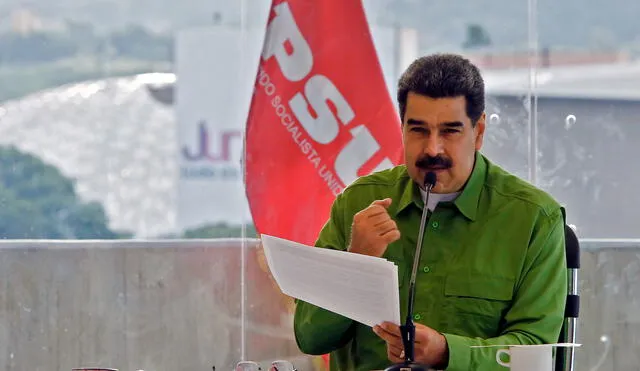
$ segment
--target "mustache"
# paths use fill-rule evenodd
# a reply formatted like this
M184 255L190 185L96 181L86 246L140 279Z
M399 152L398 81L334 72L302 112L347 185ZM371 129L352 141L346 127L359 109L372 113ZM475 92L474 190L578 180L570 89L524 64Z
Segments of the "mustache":
M452 161L448 158L439 155L434 157L430 156L423 156L418 159L415 163L416 167L423 169L438 168L443 169L447 169L452 167Z

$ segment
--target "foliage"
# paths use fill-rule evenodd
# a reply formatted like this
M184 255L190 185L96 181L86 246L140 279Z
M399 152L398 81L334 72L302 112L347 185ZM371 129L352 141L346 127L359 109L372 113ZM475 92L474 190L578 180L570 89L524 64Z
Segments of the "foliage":
M85 203L78 199L73 181L62 175L58 169L31 155L23 153L13 147L0 147L0 238L7 239L110 239L126 237L130 234L120 234L109 229L106 215L102 206L96 202Z
M467 36L465 41L463 44L463 48L468 49L482 47L491 46L491 40L489 35L487 31L481 26L477 24L471 24L467 26Z
M105 35L98 35L91 24L68 22L65 31L53 32L35 32L27 34L7 33L0 34L0 65L40 64L48 62L53 62L82 55L105 59L122 58L131 58L152 61L169 61L172 55L173 41L171 36L153 33L140 26L129 26L121 30L117 30Z
M229 225L225 223L217 223L215 224L210 224L188 230L184 232L183 237L188 239L203 238L225 238L242 237L242 227L239 225ZM246 237L251 238L255 238L257 235L254 225L246 225Z

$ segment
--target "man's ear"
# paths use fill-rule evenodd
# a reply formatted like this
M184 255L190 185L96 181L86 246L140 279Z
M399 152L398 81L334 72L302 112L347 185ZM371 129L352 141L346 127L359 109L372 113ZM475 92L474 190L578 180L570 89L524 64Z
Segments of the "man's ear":
M475 128L474 126L475 140L475 146L476 152L480 150L483 144L483 140L486 124L486 113L483 113L476 123Z

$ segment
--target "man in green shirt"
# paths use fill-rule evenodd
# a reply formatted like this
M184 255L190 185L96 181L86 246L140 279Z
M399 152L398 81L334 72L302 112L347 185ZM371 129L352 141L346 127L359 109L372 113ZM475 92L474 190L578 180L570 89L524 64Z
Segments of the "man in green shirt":
M415 361L439 369L455 371L480 370L504 370L495 361L496 348L470 348L477 345L556 343L562 325L567 287L567 276L564 245L564 220L562 207L549 195L493 164L480 153L485 128L484 83L478 69L466 59L453 55L433 55L418 59L407 69L399 81L398 99L402 125L405 164L358 179L338 195L332 207L330 218L320 233L316 246L386 258L398 265L402 318L406 316L409 282L423 204L421 186L428 171L436 172L437 181L427 207L430 211L417 280L414 322L416 326ZM366 371L384 369L391 364L403 361L403 349L398 324L384 323L372 328L305 302L297 301L294 326L297 345L306 354L330 354L331 370Z

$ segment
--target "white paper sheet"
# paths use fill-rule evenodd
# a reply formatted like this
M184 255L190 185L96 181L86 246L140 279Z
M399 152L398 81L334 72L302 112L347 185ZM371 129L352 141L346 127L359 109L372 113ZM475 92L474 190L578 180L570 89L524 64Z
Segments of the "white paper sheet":
M285 294L344 316L369 326L373 326L388 321L400 326L400 316L398 282L398 270L395 264L385 259L346 252L314 247L264 234L260 236L269 268L281 291Z

